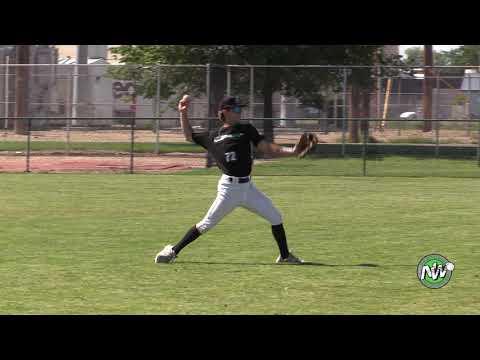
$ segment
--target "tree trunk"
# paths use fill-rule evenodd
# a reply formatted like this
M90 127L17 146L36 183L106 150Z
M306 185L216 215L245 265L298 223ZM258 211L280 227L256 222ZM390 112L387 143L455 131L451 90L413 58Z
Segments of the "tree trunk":
M423 100L424 116L424 123L423 132L430 132L432 129L432 123L430 120L432 117L432 68L425 68L424 71L423 92L424 92ZM424 66L433 66L433 49L432 45L424 45Z
M226 94L226 76L224 67L218 67L211 65L210 82L210 102L209 117L218 117L218 110L220 102ZM214 128L218 126L218 121L214 121L211 123L211 127Z
M226 93L226 80L225 71L224 67L220 67L210 66L210 106L208 112L208 117L218 117L218 111L220 102ZM213 130L217 128L219 124L219 120L208 120L208 129L209 131ZM211 167L215 165L215 161L209 152L207 152L207 167Z
M271 69L265 67L265 75L263 91L264 101L264 112L263 117L265 118L263 127L265 139L270 142L274 142L273 122L272 117L273 119L273 85L271 77Z
M349 118L352 119L360 117L360 92L357 86L354 85L350 87L350 113ZM350 120L348 122L349 142L354 143L359 143L359 126L358 121Z
M16 66L16 81L15 85L16 93L15 116L18 117L24 117L28 116L29 81L30 73L30 68L27 66ZM17 64L28 64L30 56L30 45L16 45L16 60ZM26 135L28 134L27 125L27 119L15 119L15 134Z
M370 116L370 93L369 89L365 89L361 91L361 97L360 101L361 105L361 117L366 119L371 117ZM362 120L361 122L361 126L362 134L368 134L369 125L369 121L367 120Z

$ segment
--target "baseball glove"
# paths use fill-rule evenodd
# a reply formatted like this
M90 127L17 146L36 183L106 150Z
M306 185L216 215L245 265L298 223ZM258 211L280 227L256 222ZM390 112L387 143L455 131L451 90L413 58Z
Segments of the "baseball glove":
M318 138L315 134L306 132L304 133L303 133L296 145L295 144L294 150L297 154L298 158L303 158L318 142Z

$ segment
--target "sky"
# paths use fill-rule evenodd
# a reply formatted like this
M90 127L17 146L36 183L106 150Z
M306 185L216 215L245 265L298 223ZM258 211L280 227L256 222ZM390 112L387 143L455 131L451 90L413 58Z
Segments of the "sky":
M447 51L458 47L462 45L433 45L433 49L436 51ZM410 47L422 47L425 45L400 45L400 55L404 55L405 49L409 48Z

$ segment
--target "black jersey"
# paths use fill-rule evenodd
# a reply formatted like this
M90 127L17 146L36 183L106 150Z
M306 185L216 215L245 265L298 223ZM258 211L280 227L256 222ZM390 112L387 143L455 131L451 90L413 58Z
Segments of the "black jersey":
M236 124L236 125L224 128L224 126L210 133L206 132L192 134L193 141L208 150L216 161L218 166L224 174L237 177L246 177L250 175L253 161L251 149L251 143L257 146L259 142L263 140L264 136L259 134L256 128L250 124Z

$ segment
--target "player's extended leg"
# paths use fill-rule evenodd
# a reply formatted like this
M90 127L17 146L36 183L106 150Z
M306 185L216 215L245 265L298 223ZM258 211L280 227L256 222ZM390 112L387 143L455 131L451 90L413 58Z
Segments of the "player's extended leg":
M182 240L177 244L173 248L177 256L181 250L200 236L210 230L216 225L237 206L237 201L235 201L234 195L227 192L219 191L216 198L207 213L201 221L192 227Z
M204 218L190 229L188 231L182 239L174 246L168 245L156 256L155 261L156 263L167 262L172 262L184 247L191 243L216 225L238 205L238 201L236 192L230 192L228 188L220 187L218 190L217 196Z
M280 253L277 263L300 263L304 261L298 259L292 254L289 251L281 214L266 195L256 188L254 184L250 182L250 187L245 200L241 203L243 207L259 215L270 222L273 235L278 245Z

